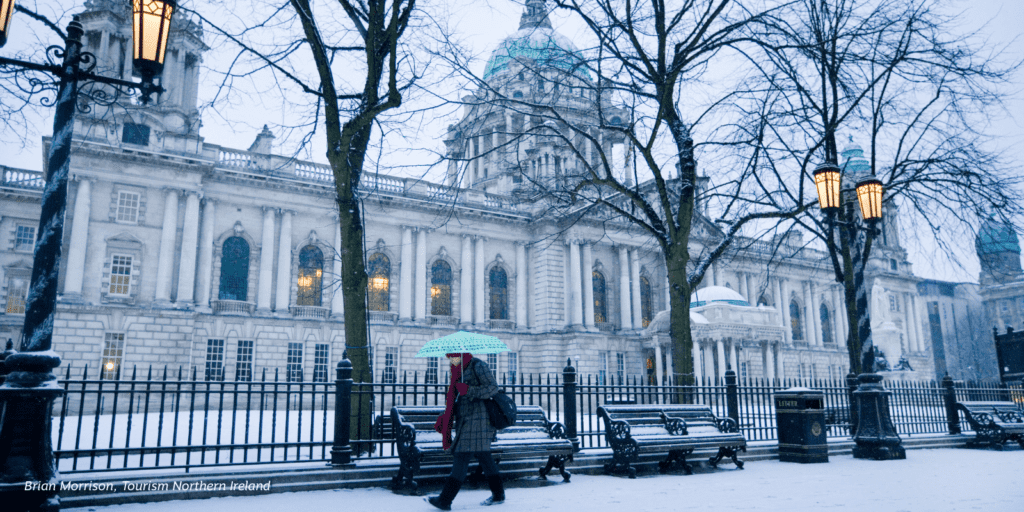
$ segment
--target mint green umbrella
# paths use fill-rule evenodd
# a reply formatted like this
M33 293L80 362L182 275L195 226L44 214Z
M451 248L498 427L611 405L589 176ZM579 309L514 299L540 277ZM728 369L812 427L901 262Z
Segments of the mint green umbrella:
M464 331L460 331L428 342L419 350L415 357L443 357L449 353L491 354L509 351L508 346L496 337Z

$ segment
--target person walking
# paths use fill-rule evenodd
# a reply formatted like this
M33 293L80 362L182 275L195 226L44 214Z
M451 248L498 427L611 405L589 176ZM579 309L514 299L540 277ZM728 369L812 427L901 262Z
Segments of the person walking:
M485 506L503 503L505 498L503 483L496 464L491 455L491 443L495 436L496 430L491 424L484 401L494 397L498 392L497 384L486 362L467 353L448 353L447 357L451 365L451 378L445 399L446 410L438 419L433 428L442 435L443 449L453 451L454 461L451 473L445 481L440 495L426 498L427 502L442 510L449 510L466 477L470 460L475 457L486 475L492 496L480 504ZM453 442L451 433L454 427L456 434Z

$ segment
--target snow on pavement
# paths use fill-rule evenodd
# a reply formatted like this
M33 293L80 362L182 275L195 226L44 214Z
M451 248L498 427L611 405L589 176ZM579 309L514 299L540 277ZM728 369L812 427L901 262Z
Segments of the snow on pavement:
M1002 451L958 449L909 450L905 461L871 461L854 459L849 455L831 457L830 464L787 464L776 460L748 462L742 471L725 464L721 470L697 472L693 475L644 473L634 480L619 476L574 475L571 483L540 486L527 482L514 483L507 491L507 501L496 511L582 511L591 512L708 510L753 511L807 511L838 510L884 512L950 512L955 511L1024 512L1024 451L1015 448ZM191 512L277 512L293 510L416 511L434 510L419 497L398 495L382 488L372 488L216 498L210 499L67 509L76 512L167 512L187 509ZM460 492L453 504L453 510L488 510L478 505L490 492L469 487Z

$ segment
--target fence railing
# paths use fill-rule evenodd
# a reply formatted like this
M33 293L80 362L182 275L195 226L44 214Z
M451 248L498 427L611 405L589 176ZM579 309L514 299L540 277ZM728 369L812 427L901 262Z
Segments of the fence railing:
M201 368L133 368L114 379L85 367L75 379L69 366L60 384L66 393L53 409L53 443L59 471L72 472L156 468L189 468L206 466L331 460L332 443L345 437L335 432L335 408L339 399L352 408L351 447L355 456L370 458L398 457L390 422L390 408L395 405L443 405L448 377L443 367L432 372L380 372L373 383L353 383L347 389L340 378L321 371L314 374L318 382L290 381L288 370L260 371L249 380L222 381L223 373L208 374ZM579 375L569 366L563 373L498 375L498 383L519 405L539 405L552 421L562 422L581 449L605 447L604 430L598 419L598 407L608 404L698 403L710 406L715 415L734 417L747 441L777 440L773 395L778 391L797 386L818 390L825 396L826 431L829 438L850 436L849 411L852 382L835 380L767 379L738 380L730 370L725 379L704 380L691 385L676 385L670 382L652 383L648 376ZM939 382L886 382L892 420L899 435L969 431L969 425L954 408L958 400L1012 400L1024 406L1024 386L946 380Z

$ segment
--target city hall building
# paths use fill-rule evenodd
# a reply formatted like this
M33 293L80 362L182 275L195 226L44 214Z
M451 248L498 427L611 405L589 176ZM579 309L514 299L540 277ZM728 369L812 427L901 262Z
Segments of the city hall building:
M168 49L163 93L155 105L81 114L76 121L54 344L72 374L127 378L134 367L196 368L200 379L249 379L279 370L282 379L312 381L330 380L345 347L342 299L338 284L340 240L332 172L327 166L274 154L274 135L265 128L247 150L222 147L198 134L198 67L206 48L200 26L179 16ZM481 103L466 108L460 122L437 136L454 163L444 183L366 173L360 185L365 213L370 335L374 380L393 381L408 371L437 380L438 360L413 358L425 341L462 329L496 335L511 351L487 358L502 376L560 372L569 358L578 371L611 379L672 375L665 262L657 246L637 226L594 214L578 220L547 214L547 205L533 187L562 185L579 165L565 147L537 137L509 149L504 138L533 121L527 116ZM797 232L771 243L740 239L728 259L715 263L694 295L691 313L697 377L720 377L731 367L743 378L837 378L849 371L842 295L825 253L806 247ZM495 49L485 71L488 86L511 96L548 104L579 123L596 114L590 74L566 63L575 50L571 42L552 28L540 2L528 2L519 29ZM876 344L900 378L934 379L933 324L899 237L896 212L891 210L867 271ZM38 218L42 178L40 172L5 168L0 189L0 295L6 306L0 318L0 335L19 340ZM86 29L85 50L96 54L103 72L130 78L129 29L124 2L92 0L80 19ZM705 218L697 219L692 252L713 244L723 234ZM862 152L854 146L843 153L848 170L864 164ZM620 142L610 135L601 138L609 147Z

